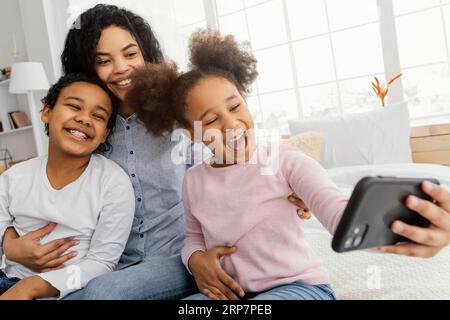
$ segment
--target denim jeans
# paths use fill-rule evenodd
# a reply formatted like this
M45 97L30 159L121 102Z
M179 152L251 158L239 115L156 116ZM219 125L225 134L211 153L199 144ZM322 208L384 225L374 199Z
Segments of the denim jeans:
M90 281L85 288L72 293L62 299L65 300L176 300L190 295L198 291L193 278L187 271L182 263L179 254L171 257L152 257L147 261L127 267L127 268L102 275Z
M332 289L328 284L313 285L309 285L302 282L295 282L293 283L279 286L263 292L246 294L243 300L334 300L336 299ZM209 300L209 298L202 294L198 293L183 299L186 300Z
M0 269L0 295L4 294L4 293L18 282L21 280L18 278L8 278Z

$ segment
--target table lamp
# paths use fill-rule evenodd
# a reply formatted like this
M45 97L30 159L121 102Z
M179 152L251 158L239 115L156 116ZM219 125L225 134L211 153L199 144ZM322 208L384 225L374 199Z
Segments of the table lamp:
M49 83L42 64L35 62L20 62L12 65L9 92L15 94L27 94L28 103L30 111L31 118L38 156L45 154L46 150L45 150L41 139L39 138L42 133L39 129L40 116L35 104L33 93L33 91L39 91L48 90L49 86Z

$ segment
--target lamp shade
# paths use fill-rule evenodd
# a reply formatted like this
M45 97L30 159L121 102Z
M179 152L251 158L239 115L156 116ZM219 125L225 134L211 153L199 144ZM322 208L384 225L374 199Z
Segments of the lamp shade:
M35 62L20 62L12 65L11 70L11 75L10 82L9 91L14 94L21 94L32 91L47 90L49 87L49 83L45 72L42 64Z

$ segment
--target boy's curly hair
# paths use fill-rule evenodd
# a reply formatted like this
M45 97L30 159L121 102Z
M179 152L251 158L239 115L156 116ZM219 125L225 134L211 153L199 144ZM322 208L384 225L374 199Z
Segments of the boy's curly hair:
M143 68L135 72L132 77L133 86L127 94L126 101L135 108L138 116L150 132L157 136L165 132L172 131L177 125L188 129L191 125L185 118L185 100L188 93L199 81L209 76L223 77L233 83L244 97L250 92L251 86L258 74L256 69L257 61L245 46L239 44L232 35L223 36L217 31L210 29L200 29L192 35L189 42L190 56L190 71L181 74L174 63L164 62L157 64L148 64Z

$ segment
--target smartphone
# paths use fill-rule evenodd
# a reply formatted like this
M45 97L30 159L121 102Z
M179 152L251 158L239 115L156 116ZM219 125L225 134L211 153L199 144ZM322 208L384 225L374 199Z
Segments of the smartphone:
M423 227L429 226L429 221L417 213L407 208L405 204L406 198L410 195L414 195L420 198L433 202L433 199L422 191L421 187L422 181L429 181L435 184L439 184L438 179L420 178L405 178L397 177L378 176L374 177L365 177L358 182L351 196L341 219L338 225L332 241L332 247L335 252L343 252L370 248L387 245L392 245L401 242L411 241L390 231L393 221L399 220L411 225Z

